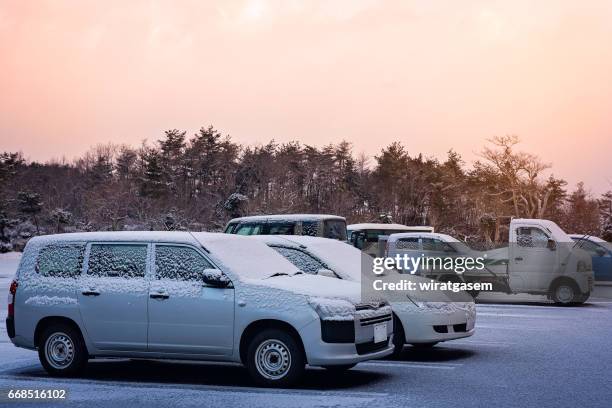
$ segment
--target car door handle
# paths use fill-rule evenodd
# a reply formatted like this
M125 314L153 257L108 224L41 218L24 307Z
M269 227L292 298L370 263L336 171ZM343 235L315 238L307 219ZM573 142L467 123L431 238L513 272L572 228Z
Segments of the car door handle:
M523 257L515 257L514 259L517 261L523 261Z
M160 299L162 300L170 298L168 294L160 293L152 293L154 294L150 294L150 298L155 299Z
M86 291L82 291L82 295L87 296L99 296L100 294L100 292L93 290L84 290Z

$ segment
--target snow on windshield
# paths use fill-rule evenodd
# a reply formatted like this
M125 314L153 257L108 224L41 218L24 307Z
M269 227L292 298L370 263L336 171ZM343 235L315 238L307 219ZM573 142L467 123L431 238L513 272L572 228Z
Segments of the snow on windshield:
M298 268L264 243L244 237L240 237L235 235L225 235L222 237L215 237L211 235L200 233L194 233L194 235L206 249L210 251L210 255L223 266L227 267L231 271L238 275L239 278L254 279L264 279L276 274L284 274L291 275L300 272Z
M318 257L334 271L343 278L359 282L361 278L362 261L365 267L372 263L372 258L355 247L339 241L328 239L321 239L307 243L307 250L311 252Z

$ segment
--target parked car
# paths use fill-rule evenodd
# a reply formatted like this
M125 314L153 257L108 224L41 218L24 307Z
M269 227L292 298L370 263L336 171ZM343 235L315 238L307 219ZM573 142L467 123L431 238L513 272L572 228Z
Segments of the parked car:
M256 382L265 386L287 385L296 381L303 372L305 364L339 370L347 369L359 362L388 355L393 351L391 308L383 304L361 304L359 284L304 273L263 243L248 238L224 234L175 232L104 232L94 233L62 234L32 238L27 245L15 278L10 288L7 329L11 341L17 346L38 351L41 364L52 375L64 376L77 373L91 356L222 361L243 363Z
M591 258L586 252L577 247L568 235L552 221L537 219L513 219L510 224L509 237L509 246L488 251L476 251L454 238L444 234L420 233L409 233L393 234L388 238L386 255L392 257L405 254L409 257L427 256L432 257L482 257L486 259L485 268L466 271L459 276L455 272L442 269L420 269L416 272L422 276L445 281L461 279L466 282L492 283L493 290L508 293L526 293L540 295L546 295L557 304L566 305L584 303L590 295L593 285L593 274Z
M592 263L595 281L612 281L612 243L606 241L600 238L590 235L570 234L569 236L576 242L580 248L588 252L592 258Z
M313 214L285 214L281 215L270 215L252 216L236 218L229 221L224 230L225 233L243 235L303 235L330 238L345 241L347 240L346 222L345 218L333 215Z
M391 302L394 315L394 355L398 357L406 343L421 348L431 347L440 342L472 336L475 331L476 308L472 297L464 292L455 293L441 292L432 293L418 290L410 292L404 300ZM362 271L372 271L372 258L355 248L337 241L319 238L286 236L260 236L253 238L264 242L277 251L306 273L337 277L337 278L354 282L363 282ZM414 282L425 281L417 276L411 276Z
M360 223L358 224L351 224L347 226L347 235L349 243L357 248L374 257L379 256L382 250L379 246L379 236L387 236L394 233L409 232L434 232L434 228L429 226L407 226L400 224L366 223Z

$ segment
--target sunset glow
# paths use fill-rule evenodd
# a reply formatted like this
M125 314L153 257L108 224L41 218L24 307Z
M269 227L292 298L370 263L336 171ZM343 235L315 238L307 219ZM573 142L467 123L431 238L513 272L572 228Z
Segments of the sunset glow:
M193 132L209 123L243 144L296 140L319 146L344 139L353 143L354 151L375 155L381 147L398 139L411 153L443 158L452 147L470 164L490 136L516 133L522 140L520 147L551 163L553 172L573 184L582 180L596 194L612 188L612 173L609 162L612 145L612 3L608 1L392 1L358 0L326 1L279 0L201 1L0 1L0 7L0 151L22 151L27 158L38 160L66 157L69 161L95 144L111 142L138 145L144 140L157 141L166 129L177 128Z

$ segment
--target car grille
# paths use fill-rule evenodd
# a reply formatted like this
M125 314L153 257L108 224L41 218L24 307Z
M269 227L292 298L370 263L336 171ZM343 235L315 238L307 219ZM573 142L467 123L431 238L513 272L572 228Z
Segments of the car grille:
M385 302L381 301L372 301L374 302L361 303L356 305L355 307L357 311L366 310L376 310L387 305Z
M386 314L372 317L368 317L360 319L360 325L363 326L367 326L392 320L392 315L390 314Z

